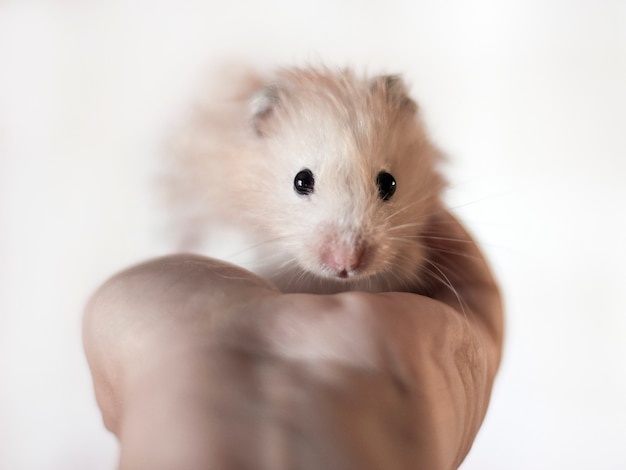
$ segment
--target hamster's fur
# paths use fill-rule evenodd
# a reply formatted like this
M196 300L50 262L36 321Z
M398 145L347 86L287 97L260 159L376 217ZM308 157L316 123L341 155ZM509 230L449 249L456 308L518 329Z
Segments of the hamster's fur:
M428 228L430 217L440 211L444 181L438 171L439 153L430 142L419 119L417 104L410 98L402 78L392 75L365 77L349 69L336 70L312 67L280 69L266 79L252 75L242 76L213 91L207 104L200 105L173 145L167 172L168 201L179 249L219 257L238 263L272 281L284 292L330 293L349 290L384 291L422 291L427 279L424 263L429 252L419 235ZM235 234L242 244L225 256L214 241L221 232L229 242Z

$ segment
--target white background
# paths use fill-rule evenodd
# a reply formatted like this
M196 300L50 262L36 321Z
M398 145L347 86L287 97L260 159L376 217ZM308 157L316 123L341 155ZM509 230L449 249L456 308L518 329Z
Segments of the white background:
M243 60L264 65L300 64L308 60L406 74L435 140L449 154L450 202L480 240L502 283L507 305L507 343L489 414L463 470L626 469L626 254L626 2L593 0L437 1L307 1L225 2L180 0L56 1L0 1L0 469L113 469L117 443L102 427L80 343L81 310L88 295L106 276L129 264L162 252L163 242L150 185L164 136L198 86L199 78L224 61Z

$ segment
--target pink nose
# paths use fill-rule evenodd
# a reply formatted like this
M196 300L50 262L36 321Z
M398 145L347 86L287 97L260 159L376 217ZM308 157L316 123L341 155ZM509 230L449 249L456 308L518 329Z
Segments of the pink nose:
M328 249L322 252L321 261L323 266L333 271L337 277L343 278L347 278L349 274L354 273L363 263L364 257L366 250L364 246L353 247L331 246Z

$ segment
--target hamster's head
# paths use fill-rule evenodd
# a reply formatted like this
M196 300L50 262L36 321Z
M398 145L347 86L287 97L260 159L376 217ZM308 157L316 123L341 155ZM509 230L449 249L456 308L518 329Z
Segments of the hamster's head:
M432 214L438 210L443 182L436 169L438 154L426 137L417 115L417 105L409 97L402 81L397 76L382 76L371 79L357 77L349 71L335 72L297 69L285 72L271 85L258 92L252 99L251 126L255 135L258 159L253 166L249 195L259 222L304 271L318 277L350 282L360 282L372 277L389 278L395 286L400 279L408 286L417 282L425 251L420 235Z

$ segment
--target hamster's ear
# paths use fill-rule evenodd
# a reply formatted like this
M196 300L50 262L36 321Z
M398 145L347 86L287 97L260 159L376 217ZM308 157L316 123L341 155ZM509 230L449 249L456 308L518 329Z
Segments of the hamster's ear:
M371 83L371 89L373 93L382 93L390 104L395 107L406 110L411 113L417 112L418 106L416 102L409 97L406 85L400 75L383 75L374 78Z
M251 119L251 125L258 136L262 137L266 135L269 127L269 122L276 108L279 104L281 99L281 89L276 85L269 85L254 93L250 99Z

